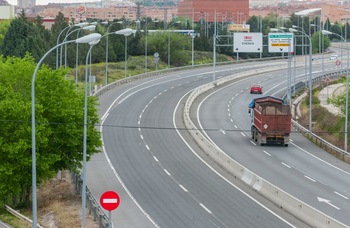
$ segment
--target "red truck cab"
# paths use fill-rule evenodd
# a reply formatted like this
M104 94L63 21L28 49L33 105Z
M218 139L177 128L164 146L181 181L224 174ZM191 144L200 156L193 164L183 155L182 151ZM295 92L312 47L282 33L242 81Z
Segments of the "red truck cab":
M264 96L262 97L254 98L249 105L249 113L252 117L251 128L252 139L262 146L269 143L279 143L284 146L288 146L289 142L289 137L291 130L291 120L290 107L280 98L272 96Z

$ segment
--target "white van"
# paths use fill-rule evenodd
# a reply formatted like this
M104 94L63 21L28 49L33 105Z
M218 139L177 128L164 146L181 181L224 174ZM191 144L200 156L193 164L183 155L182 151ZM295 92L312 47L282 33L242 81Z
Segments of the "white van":
M330 61L331 60L337 59L337 55L331 55L330 57Z

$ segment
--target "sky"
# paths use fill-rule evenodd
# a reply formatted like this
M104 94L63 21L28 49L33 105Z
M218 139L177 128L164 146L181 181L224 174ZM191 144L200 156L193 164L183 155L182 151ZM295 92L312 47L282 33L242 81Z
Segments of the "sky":
M78 1L74 0L36 0L36 5L47 5L49 3L75 3ZM7 0L8 3L12 5L17 5L17 0ZM81 0L80 0L79 2L85 2ZM89 1L92 2L91 0Z

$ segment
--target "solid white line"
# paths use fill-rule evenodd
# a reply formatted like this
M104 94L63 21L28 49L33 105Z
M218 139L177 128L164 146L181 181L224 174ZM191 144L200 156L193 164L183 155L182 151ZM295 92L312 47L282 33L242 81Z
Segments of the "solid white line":
M186 192L187 192L189 191L180 184L179 186Z
M156 159L154 160L158 162L158 160L154 155L153 158Z
M118 203L118 199L103 199L103 203Z
M145 145L148 150L150 150L149 146L147 145Z
M245 136L245 134L241 132L242 135Z
M171 176L171 175L165 168L164 170L167 174L167 175Z
M334 193L346 199L350 199L349 198L335 191L334 192Z
M101 119L106 119L108 117L109 113L107 113L100 119L103 120Z
M254 145L256 145L253 141L249 141Z
M314 182L315 182L317 181L305 175L304 176L304 177Z
M202 206L207 212L211 214L212 212L201 203L200 202L200 206Z
M141 139L144 139L142 135L140 135Z
M292 167L283 162L281 162L283 165L289 168L290 168Z
M0 224L4 225L6 228L10 228L10 226L8 226L4 223L0 221Z
M271 154L270 154L264 150L262 151L269 156L271 156Z

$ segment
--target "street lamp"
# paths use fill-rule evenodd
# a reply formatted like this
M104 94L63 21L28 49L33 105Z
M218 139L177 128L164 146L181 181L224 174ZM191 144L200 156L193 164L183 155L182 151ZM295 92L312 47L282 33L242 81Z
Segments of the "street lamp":
M322 75L324 75L324 35L322 34ZM311 26L316 27L317 27L321 30L319 31L323 31L322 30L321 26L315 25L316 24L311 24ZM321 35L322 32L320 32Z
M67 41L57 45L49 50L40 60L36 67L33 75L31 91L32 95L32 102L31 106L32 112L32 191L33 223L33 228L37 228L37 212L36 181L36 142L35 125L36 121L35 114L35 79L39 68L46 57L54 50L65 44L76 42L77 43L89 43L96 40L100 38L101 36L100 34L94 33L75 40Z
M343 68L342 66L343 62L342 60L342 56L343 50L342 52L343 48L342 47L343 39L342 28L338 25L340 24L331 23L332 27L334 25L336 25L340 28L341 32L341 33L340 37L342 41L341 44L341 72ZM333 33L331 34L335 34L337 33ZM337 35L339 36L338 33Z
M158 23L159 21L160 20L156 20L149 22L147 25L147 16L146 18L146 22L145 37L145 73L147 73L147 29L149 25L153 22Z
M182 22L181 21L177 21L175 22L174 22L170 25L168 29L169 29L168 44L168 70L170 67L170 29L174 24L178 24Z
M125 38L125 79L127 76L127 37L133 33L131 30L130 34L124 34ZM126 27L126 28L134 22L136 23L140 23L140 21L138 20L134 21L129 22L131 23L126 23L125 21Z
M305 32L303 33L302 34L302 56L304 52L304 34L306 34L305 30L302 28L298 26L294 25L292 25L292 28L297 29L301 29L301 31ZM307 69L307 64L306 49L305 51L305 56L304 54L305 60L305 75L304 73L305 80L305 84L307 80L306 81ZM306 42L305 40L305 44L306 46ZM306 88L306 85L305 86Z
M347 151L347 139L348 121L348 99L349 81L349 48L347 44L347 43L344 38L335 33L330 32L326 30L322 30L322 34L324 35L328 35L332 34L338 36L344 41L346 45L348 50L347 53L347 75L346 92L346 100L345 117L345 135L344 146L344 150Z
M280 29L272 28L271 27L270 31L277 32L282 32L287 36L288 40L288 65L287 82L287 95L290 107L291 105L291 59L290 55L291 49L291 41L287 33L284 31L285 27L280 27Z
M298 30L291 28L290 27L289 31L294 33L295 32L300 32L304 34L309 40L309 92L310 90L309 95L309 131L312 132L312 96L312 46L311 37L305 33L305 32L301 30Z
M106 86L108 83L108 38L109 28L114 24L119 23L117 24L121 24L124 22L120 21L116 21L118 22L114 22L109 25L107 29L107 35L106 50Z
M194 39L196 36L197 35L193 33L192 35L191 33L192 41L192 67L193 69L194 61Z
M76 53L76 85L78 82L78 64L79 66L78 61L78 53L79 55L78 48L78 44L77 42ZM88 26L81 29L85 30L89 30L91 33L94 29L95 31L95 26L93 25ZM77 35L77 39L79 38L79 34L81 30L79 30Z

